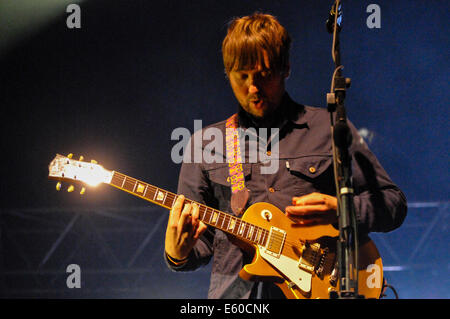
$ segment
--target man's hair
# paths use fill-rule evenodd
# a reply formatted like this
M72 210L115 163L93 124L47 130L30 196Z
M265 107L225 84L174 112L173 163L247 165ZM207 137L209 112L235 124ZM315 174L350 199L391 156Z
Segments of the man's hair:
M264 67L264 52L266 52L271 69L281 72L287 72L289 69L289 53L291 42L291 38L287 31L278 21L274 16L257 12L251 15L233 19L229 24L227 34L222 44L222 51L225 70L227 74L234 70L250 69L254 67L259 63Z

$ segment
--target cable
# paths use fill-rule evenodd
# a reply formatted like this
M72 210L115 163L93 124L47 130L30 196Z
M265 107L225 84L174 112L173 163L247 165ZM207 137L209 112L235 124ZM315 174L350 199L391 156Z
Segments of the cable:
M393 292L395 296L395 299L399 299L399 296L396 290L392 285L386 284L384 286L391 289ZM383 293L381 297L383 297L387 296L387 295Z

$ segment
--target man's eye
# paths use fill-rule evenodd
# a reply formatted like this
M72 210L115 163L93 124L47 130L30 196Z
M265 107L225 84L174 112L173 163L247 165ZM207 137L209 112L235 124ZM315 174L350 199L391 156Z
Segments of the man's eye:
M267 78L271 77L272 73L271 71L262 71L261 73L261 77L263 78Z

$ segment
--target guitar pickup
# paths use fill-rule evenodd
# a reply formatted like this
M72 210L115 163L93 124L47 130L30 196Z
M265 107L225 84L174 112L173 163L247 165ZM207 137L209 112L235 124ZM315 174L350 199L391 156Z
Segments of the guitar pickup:
M270 230L269 237L267 244L265 248L265 252L274 257L279 258L280 255L283 247L286 235L286 231L283 230L272 226Z

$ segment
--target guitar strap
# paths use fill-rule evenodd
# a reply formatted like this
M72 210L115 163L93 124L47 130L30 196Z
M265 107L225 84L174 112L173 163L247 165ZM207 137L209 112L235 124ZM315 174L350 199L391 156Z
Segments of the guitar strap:
M229 174L228 180L231 185L231 209L236 216L241 216L249 198L249 191L245 185L245 179L242 162L240 147L239 132L237 128L238 126L238 115L236 113L226 120L226 152Z

